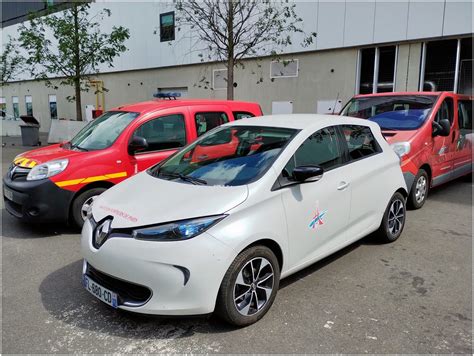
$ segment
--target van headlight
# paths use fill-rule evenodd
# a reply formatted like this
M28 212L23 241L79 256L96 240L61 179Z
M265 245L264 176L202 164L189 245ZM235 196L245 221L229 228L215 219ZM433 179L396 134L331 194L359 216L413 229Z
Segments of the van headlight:
M38 165L31 169L27 176L27 180L31 181L43 179L51 177L60 173L65 170L68 164L68 159L64 159L58 160L51 161Z
M390 145L396 154L401 158L409 153L411 149L411 144L408 142L397 142Z
M178 241L190 239L202 233L226 217L228 215L215 215L217 216L204 217L162 224L150 227L135 229L132 233L132 237L136 239L152 241Z

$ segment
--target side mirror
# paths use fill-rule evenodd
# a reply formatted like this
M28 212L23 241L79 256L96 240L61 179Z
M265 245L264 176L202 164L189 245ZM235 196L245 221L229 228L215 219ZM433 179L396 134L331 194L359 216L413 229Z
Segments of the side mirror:
M148 144L145 138L140 136L133 136L133 137L128 146L128 153L132 155L140 151L142 151L148 148Z
M313 182L319 180L323 176L324 170L322 167L315 165L307 165L303 166L299 166L295 168L294 168L292 176L293 180L294 180L301 183L306 181L309 180Z
M449 136L450 132L450 127L451 125L448 119L443 119L438 122L434 121L433 120L432 127L433 130L432 135L433 137L438 136Z

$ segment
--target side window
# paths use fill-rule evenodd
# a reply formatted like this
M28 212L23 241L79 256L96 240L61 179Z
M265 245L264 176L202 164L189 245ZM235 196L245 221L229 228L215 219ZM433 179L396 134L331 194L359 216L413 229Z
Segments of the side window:
M449 97L447 97L442 103L437 112L435 119L436 122L440 122L440 120L444 119L448 119L451 124L453 123L453 99Z
M285 167L282 174L286 177L292 177L293 169L296 167L304 165L318 165L322 167L326 170L333 168L343 163L343 156L339 147L337 133L333 127L329 127L320 130L309 136L297 150Z
M170 149L173 149L185 146L186 142L185 123L184 116L180 114L176 114L174 115L164 116L148 121L142 125L134 132L134 136L139 136L143 137L147 140L148 146L147 150L140 152L147 152Z
M255 117L256 116L251 113L247 112L239 112L235 111L233 112L234 118L234 120L238 120L253 117Z
M229 122L228 116L223 112L204 112L195 114L195 119L197 134L198 137L211 130L214 128L226 123Z
M473 101L469 100L463 100L458 102L458 113L459 129L471 132L472 130L472 111Z
M373 135L369 127L365 126L353 125L341 125L346 141L350 158L352 160L356 160L362 158L381 152L381 149Z

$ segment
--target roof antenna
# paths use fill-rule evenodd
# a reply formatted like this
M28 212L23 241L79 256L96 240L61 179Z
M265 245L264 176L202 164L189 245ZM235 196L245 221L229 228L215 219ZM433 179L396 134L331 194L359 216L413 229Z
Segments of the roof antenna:
M335 111L335 110L337 102L338 102L339 94L339 93L338 91L337 96L333 107L332 114L333 116Z

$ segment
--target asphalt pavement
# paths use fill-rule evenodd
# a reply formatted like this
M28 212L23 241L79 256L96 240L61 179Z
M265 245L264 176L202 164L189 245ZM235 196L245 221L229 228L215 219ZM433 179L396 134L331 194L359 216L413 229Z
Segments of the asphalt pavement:
M282 281L275 303L267 315L258 323L243 329L232 328L213 316L196 318L165 318L136 315L111 309L100 302L81 287L80 232L62 225L27 225L10 216L2 207L2 310L2 352L7 353L190 353L461 353L472 354L472 183L462 178L432 191L424 208L409 212L403 236L394 244L380 245L369 237L314 265ZM6 146L2 148L2 168L4 173L15 155L26 150L16 139L4 138Z

